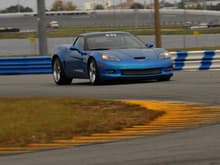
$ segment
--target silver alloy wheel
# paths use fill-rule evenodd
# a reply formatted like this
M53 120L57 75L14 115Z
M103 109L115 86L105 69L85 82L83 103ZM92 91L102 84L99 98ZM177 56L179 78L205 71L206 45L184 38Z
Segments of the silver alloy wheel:
M55 82L59 82L61 77L61 68L60 63L57 59L54 61L53 70L53 75Z
M90 81L93 85L95 82L97 77L96 76L97 73L95 72L97 72L96 67L96 65L94 61L91 61L90 65L89 66L89 75Z

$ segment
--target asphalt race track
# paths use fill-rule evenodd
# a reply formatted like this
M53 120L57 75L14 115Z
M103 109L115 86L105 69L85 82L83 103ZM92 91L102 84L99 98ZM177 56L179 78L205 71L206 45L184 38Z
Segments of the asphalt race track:
M220 40L220 34L203 34L198 37L196 37L192 35L162 35L162 47L166 49L171 48L175 48L192 47L210 47L219 46ZM16 55L20 54L21 56L25 54L37 54L38 52L37 48L38 46L38 41L34 44L30 45L28 39L4 39L0 40L0 56L15 55ZM52 54L57 46L61 44L72 44L74 38L72 37L68 37L64 38L48 38L48 45L49 53ZM142 36L137 36L146 43L150 42L155 43L155 36L151 35L144 36L143 34Z
M143 12L137 11L132 11L128 12L124 11L110 12L97 12L91 13L87 15L63 15L47 16L48 23L49 21L56 20L59 22L61 26L86 26L109 25L150 25L154 24L154 18L152 10L148 10ZM188 21L192 22L194 24L213 22L219 22L219 14L209 14L205 11L196 12L192 13L186 12L186 13L173 10L174 11L166 12L161 11L161 24L183 24ZM33 29L37 28L37 16L21 16L17 15L15 16L1 16L0 18L1 26L6 27L16 27L22 30Z
M25 154L0 156L1 165L10 165L14 164L19 165L72 165L144 165L152 164L158 165L216 165L220 164L220 122L215 124L209 125L202 127L180 131L175 133L149 136L132 140L128 140L117 142L102 144L95 144L67 149L63 149ZM219 71L196 71L192 72L175 72L175 76L168 82L159 82L149 81L141 82L117 83L95 86L90 85L87 80L74 80L72 85L68 86L56 86L53 82L51 75L28 75L6 76L0 76L0 96L9 97L28 97L33 96L37 97L42 96L46 97L48 96L59 97L63 96L80 97L86 98L91 97L106 99L131 99L154 100L161 100L191 102L214 105L220 105L220 80Z
M216 104L220 105L220 77L219 75L220 71L196 71L192 72L175 72L175 76L168 82L154 82L150 81L125 83L127 82L116 83L97 86L91 86L88 80L73 80L72 85L68 86L58 86L53 83L52 75L26 75L4 76L0 76L0 96L10 97L14 97L45 96L55 97L68 96L73 97L92 98L115 99L131 99L154 100L166 100L181 101L201 103L212 104Z
M100 144L84 146L75 148L41 152L37 153L26 154L10 156L2 156L0 159L2 165L14 165L12 164L21 165L69 165L220 165L220 158L219 154L220 150L219 141L220 137L219 133L220 125L215 125L213 126L206 127L193 130L188 130L184 132L170 134L158 136L153 136L131 140L112 143Z

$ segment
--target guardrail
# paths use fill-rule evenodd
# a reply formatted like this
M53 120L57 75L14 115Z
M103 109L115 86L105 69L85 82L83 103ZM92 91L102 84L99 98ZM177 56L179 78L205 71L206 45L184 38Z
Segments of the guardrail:
M171 54L173 58L174 62L174 70L220 70L220 50L207 50L205 51L182 51L172 52Z
M19 32L21 30L19 28L7 27L0 27L0 32Z
M174 62L174 69L175 71L186 70L220 70L220 50L209 50L205 51L183 51L171 52L172 57ZM38 56L36 57L13 57L3 58L5 57L0 58L0 73L1 75L6 74L45 74L52 73L51 62L51 57L49 56Z
M16 57L0 58L0 74L45 74L50 73L52 72L51 63L51 57L47 56L39 56L35 57Z

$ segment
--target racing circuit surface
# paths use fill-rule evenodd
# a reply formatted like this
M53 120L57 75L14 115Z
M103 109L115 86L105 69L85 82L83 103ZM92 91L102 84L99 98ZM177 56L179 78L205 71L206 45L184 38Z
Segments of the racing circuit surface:
M220 80L219 71L196 71L192 72L176 72L169 82L156 82L151 81L126 83L126 82L116 83L97 86L91 86L89 80L73 80L72 85L68 86L58 86L54 84L53 80L52 75L26 75L4 76L0 76L0 96L10 97L14 97L45 96L51 96L55 97L66 96L88 98L115 99L131 99L154 100L164 100L181 101L201 103L212 104L220 104L220 99L219 95L220 91Z
M109 11L105 12L99 11L100 12L95 11L86 15L59 15L47 16L48 22L54 20L58 21L61 26L81 26L114 25L150 25L154 24L154 14L152 10L145 10L147 11L141 10L131 10L127 11L121 10ZM198 12L199 11L182 11L176 10L170 9L172 10L161 10L161 24L183 24L188 21L192 22L193 24L206 23L210 22L219 23L219 14L202 10ZM33 29L37 28L37 16L21 16L17 15L15 16L0 16L1 26L5 27L9 26L10 27L16 27L22 30Z
M215 165L220 164L220 123L209 125L208 126L190 129L179 132L168 134L149 136L132 140L128 140L110 143L89 145L73 148L25 154L6 156L1 156L0 161L2 165L10 165L14 164L19 165L40 165L59 165L61 164L70 165L76 164L85 165L144 165L149 164L188 165L206 165L211 164ZM175 76L168 82L156 82L150 81L144 82L118 83L96 86L91 86L87 80L74 80L72 85L68 86L56 86L53 82L51 75L32 75L0 76L0 96L9 97L51 96L58 97L65 96L89 98L90 97L106 99L131 99L154 100L166 100L201 103L215 105L220 105L220 99L219 95L220 91L220 82L219 71L195 71L193 72L175 72Z

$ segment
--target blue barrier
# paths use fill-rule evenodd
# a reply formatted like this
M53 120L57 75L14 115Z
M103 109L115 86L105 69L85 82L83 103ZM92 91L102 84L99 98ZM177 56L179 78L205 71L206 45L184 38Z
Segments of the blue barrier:
M205 70L216 69L220 70L220 50L210 50L206 51L190 51L192 52L183 51L171 52L172 57L174 62L174 69L175 71L184 70ZM51 57L49 56L38 56L34 57L16 57L0 58L0 73L1 75L8 74L47 74L52 73Z
M182 70L184 66L184 64L188 55L187 52L183 51L177 51L177 53L176 51L177 55L175 59L174 60L174 65L175 63L174 70Z
M201 65L199 69L200 70L209 70L212 64L212 61L215 55L215 51L205 51L204 53L204 57L202 59Z
M16 57L0 58L0 74L4 75L5 74L45 74L50 73L52 72L51 63L51 57L47 56L38 56L34 57Z
M204 51L182 51L172 52L171 54L173 58L174 64L174 70L214 70L219 70L220 68L220 50L206 50Z

